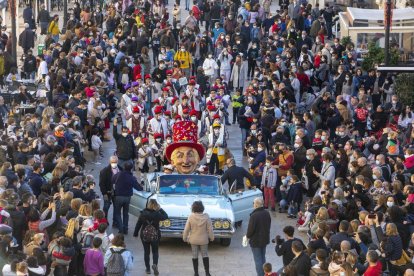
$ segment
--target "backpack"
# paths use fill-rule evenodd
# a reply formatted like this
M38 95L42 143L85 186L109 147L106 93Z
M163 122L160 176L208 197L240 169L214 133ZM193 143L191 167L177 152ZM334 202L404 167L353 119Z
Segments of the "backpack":
M109 257L106 274L108 276L124 276L126 270L125 267L125 263L123 259L122 254L122 253L127 250L123 249L118 251L116 251L112 248L110 248L111 254L111 256Z
M150 242L157 241L158 239L158 232L156 228L152 225L152 222L147 221L147 224L142 231L141 236L143 241L146 242Z
M82 235L82 238L80 243L81 245L81 252L82 254L86 254L86 251L91 248L92 248L92 243L95 236L96 235L90 232L87 232Z

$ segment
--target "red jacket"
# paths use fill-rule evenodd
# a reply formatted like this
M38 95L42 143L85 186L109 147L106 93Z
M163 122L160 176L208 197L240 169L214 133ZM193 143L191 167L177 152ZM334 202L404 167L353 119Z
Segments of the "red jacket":
M414 167L414 155L413 155L409 156L409 157L405 159L404 164L407 169L412 169L410 168Z
M381 262L378 261L376 265L374 266L369 266L363 275L366 276L378 276L382 275L382 266Z

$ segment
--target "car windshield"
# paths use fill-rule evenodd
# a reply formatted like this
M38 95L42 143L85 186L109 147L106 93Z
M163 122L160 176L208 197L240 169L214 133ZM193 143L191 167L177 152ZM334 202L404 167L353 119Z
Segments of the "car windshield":
M159 177L159 190L160 194L192 194L215 195L219 195L219 187L218 178L213 176L197 175L164 175Z

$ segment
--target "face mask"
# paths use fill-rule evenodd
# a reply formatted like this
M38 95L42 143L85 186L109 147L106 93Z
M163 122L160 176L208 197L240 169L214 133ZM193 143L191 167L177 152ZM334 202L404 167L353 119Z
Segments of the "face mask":
M306 159L309 160L311 160L311 157L313 156L307 155L306 154Z
M347 81L351 79L348 77L346 77L345 80L347 80Z
M124 132L122 134L123 137L127 137L128 133Z
M322 135L321 138L322 141L325 141L326 140L326 136L324 135Z
M394 106L397 102L398 101L392 100L392 104L394 104Z
M211 59L212 57L211 53L210 55L207 56Z
M183 48L180 50L183 52L186 50Z
M197 117L195 116L191 116L191 120L194 122L198 121L197 120Z
M169 145L172 141L171 139L167 139L166 141Z
M161 70L165 69L165 65L160 65L160 69L163 69Z
M294 146L295 149L299 148L301 146L297 143L295 143Z
M257 133L257 131L255 130L251 130L251 134L254 135L258 134Z
M339 136L344 136L344 132L339 132Z
M263 148L259 147L258 150L258 152L262 152L263 150Z
M18 189L20 189L21 185L19 182L16 187Z
M220 129L214 129L214 134L217 135L220 133Z
M161 142L161 138L157 138L156 140L159 144Z
M270 161L269 163L268 161L266 164L267 167L270 167L271 165Z
M337 131L334 133L338 136L339 136L339 132Z
M394 202L387 202L387 206L390 207L394 206Z
M374 180L378 179L378 177L377 176L373 174L372 177Z
M376 165L380 165L380 161L378 160L375 161Z
M303 40L304 39L306 38L306 35L303 35L301 36Z
M337 159L340 159L342 157L339 155L337 155Z

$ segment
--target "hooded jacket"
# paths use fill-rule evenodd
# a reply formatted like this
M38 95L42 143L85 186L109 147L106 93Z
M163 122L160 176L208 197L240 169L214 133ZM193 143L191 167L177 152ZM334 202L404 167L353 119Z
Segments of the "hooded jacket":
M192 213L188 218L186 224L183 234L183 240L193 245L207 245L209 242L214 240L213 228L211 220L208 214L204 213Z

